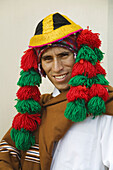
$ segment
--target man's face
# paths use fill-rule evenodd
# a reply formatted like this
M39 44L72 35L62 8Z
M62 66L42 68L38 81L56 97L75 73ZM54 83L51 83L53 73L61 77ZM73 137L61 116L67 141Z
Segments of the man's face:
M69 84L68 83L71 77L72 70L74 63L74 54L69 50L65 48L59 47L52 47L48 49L42 54L41 60L42 66L42 67L44 70L49 79L57 89L59 89L61 92L67 90L69 88Z

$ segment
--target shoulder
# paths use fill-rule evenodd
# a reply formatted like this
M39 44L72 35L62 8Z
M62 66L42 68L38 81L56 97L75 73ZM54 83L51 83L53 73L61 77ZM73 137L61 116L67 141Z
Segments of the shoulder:
M113 87L112 86L108 86L107 89L108 89L109 97L107 101L106 102L106 113L104 114L113 116Z
M112 140L113 139L113 135L112 131L113 127L113 116L107 115L102 115L100 119L101 119L101 123L100 124L102 132L102 134L107 134L105 136L112 136ZM106 138L108 139L110 137Z
M111 99L110 100L112 99L113 101L113 87L109 85L108 87L107 85L107 89L109 94L109 99L107 100Z
M104 126L108 124L108 125L112 124L113 126L113 116L111 115L101 115L103 116L99 116L101 117L101 121L105 124Z
M6 133L2 139L2 141L5 141L9 144L13 146L15 146L15 144L11 138L10 133L11 133L11 129L13 128L10 128Z
M108 92L113 92L113 87L109 85L108 87L107 85Z

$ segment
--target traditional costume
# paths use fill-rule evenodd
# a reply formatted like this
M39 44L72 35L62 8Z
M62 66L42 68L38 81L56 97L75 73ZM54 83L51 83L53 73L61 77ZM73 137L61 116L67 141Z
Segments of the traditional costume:
M2 169L5 167L11 169L26 169L57 170L89 170L93 169L100 170L106 170L106 166L111 170L113 169L113 164L112 160L113 154L112 142L113 136L111 130L113 126L113 88L109 86L109 82L105 78L106 73L100 64L100 63L103 58L103 54L99 48L101 44L98 33L92 33L92 31L88 29L83 30L80 26L76 24L67 17L58 13L56 13L48 16L39 23L36 29L35 34L30 41L29 48L22 57L21 62L21 67L22 69L18 83L17 83L20 87L17 93L17 101L16 108L18 113L14 118L12 125L12 127L3 139L0 145L0 168ZM75 59L75 63L72 72L72 76L69 82L70 86L69 90L59 94L59 91L56 95L54 91L52 95L44 95L40 97L40 92L37 86L40 86L41 80L41 75L46 76L46 75L41 65L41 55L49 48L58 46L69 49L74 53Z

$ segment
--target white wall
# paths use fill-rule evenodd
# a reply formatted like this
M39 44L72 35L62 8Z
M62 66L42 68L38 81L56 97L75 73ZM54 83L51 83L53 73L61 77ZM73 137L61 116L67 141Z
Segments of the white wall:
M108 7L108 38L107 36L108 40L107 42L108 42L107 54L108 68L108 74L109 72L108 77L110 81L112 86L113 86L113 0L109 0Z
M108 36L108 6L110 2L107 0L56 0L58 1L50 0L18 0L1 0L0 3L0 54L1 52L0 59L0 117L0 139L7 130L8 130L11 125L12 120L14 116L17 112L14 106L16 104L14 100L16 98L16 94L18 87L16 84L18 80L19 76L20 68L20 59L23 53L23 51L27 49L29 42L30 38L33 36L35 28L38 22L51 13L56 12L60 12L66 15L71 19L80 25L85 29L88 25L95 32L101 33L100 37L103 41L102 46L102 50L107 54L108 45L107 47ZM46 80L44 80L41 88L41 92L43 93L52 91L53 87L51 84L47 85ZM103 66L107 69L108 65L108 59L106 54L105 57Z

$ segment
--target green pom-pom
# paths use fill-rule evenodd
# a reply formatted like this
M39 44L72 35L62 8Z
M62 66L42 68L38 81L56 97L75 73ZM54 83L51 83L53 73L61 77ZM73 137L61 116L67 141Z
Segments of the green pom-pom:
M94 84L108 85L109 85L109 83L105 78L105 76L101 74L97 74L97 76L92 78L94 79L93 80Z
M74 102L70 102L68 103L64 114L66 118L73 121L74 122L78 122L83 121L86 117L87 111L85 106L85 102L84 99L80 99L76 100Z
M105 78L105 76L101 74L97 74L97 76L91 78L87 78L87 81L83 84L87 87L90 87L94 84L109 85L109 83Z
M86 76L80 75L78 75L70 79L69 84L73 86L85 85L86 87L90 87L93 86L91 85L95 83L94 82L93 78L89 78Z
M94 117L98 115L102 115L101 114L106 112L106 110L105 103L103 99L97 96L96 96L92 98L91 97L91 101L90 99L87 105L88 112L94 116Z
M92 65L95 65L97 61L97 57L94 51L89 47L85 45L83 45L80 50L79 50L77 55L76 58L75 62L78 62L82 59L84 59L92 63Z
M17 149L20 150L28 150L31 146L35 144L35 136L33 136L31 132L24 130L26 129L21 129L21 131L17 130L13 128L11 131L11 134L10 132L12 140L14 141Z
M32 99L25 100L21 100L17 99L17 104L15 106L18 112L23 113L29 112L27 113L32 114L39 113L41 111L41 107L39 103Z
M41 77L38 72L36 72L33 68L27 71L23 71L23 69L20 73L21 77L20 76L18 83L17 81L17 85L22 86L20 87L26 86L30 86L28 85L32 86L36 85L40 86L41 81Z
M69 84L73 86L77 86L82 85L87 81L87 77L82 75L78 75L70 79Z
M86 87L90 87L94 84L109 85L109 82L105 79L104 75L100 74L97 74L97 76L90 78L86 77L88 76L78 75L70 79L69 84L73 86L85 85Z
M94 83L93 78L87 78L87 80L84 84L87 88L92 86Z
M102 55L104 54L100 49L96 48L94 48L94 51L96 55L98 60L101 61L102 60L104 56Z

